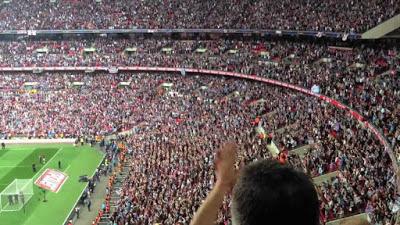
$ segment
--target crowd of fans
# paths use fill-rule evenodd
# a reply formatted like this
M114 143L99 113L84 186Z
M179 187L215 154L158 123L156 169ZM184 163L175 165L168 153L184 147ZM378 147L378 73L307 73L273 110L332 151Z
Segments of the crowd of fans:
M391 164L391 161L387 154L381 151L377 151L380 147L379 141L375 139L361 126L356 121L343 119L343 115L338 115L333 112L328 112L327 114L315 112L330 119L321 123L318 118L310 121L306 126L303 125L305 120L301 120L301 126L290 128L295 131L287 130L287 133L283 133L283 140L294 140L287 143L313 144L310 151L305 154L302 160L310 176L315 177L327 174L332 172L339 171L341 176L336 178L332 183L323 183L321 190L322 194L321 209L321 220L327 221L353 214L364 212L370 213L373 212L371 216L375 222L381 221L385 224L391 224L391 217L388 212L394 211L398 210L397 206L392 207L398 203L395 195L394 174ZM297 140L303 136L316 138L309 141ZM388 182L392 182L392 186L386 186ZM379 198L385 196L384 200Z
M88 76L81 74L55 74L40 76L33 74L27 74L15 73L17 74L3 75L0 78L1 98L2 106L0 110L2 115L0 122L0 136L7 138L15 136L42 137L77 137L87 135L95 136L100 135L110 134L117 131L127 129L138 118L132 118L131 114L133 110L135 99L126 98L127 96L134 97L136 92L135 89L119 87L120 81L126 81L128 75L112 76Z
M213 185L214 179L214 152L224 140L231 139L239 144L238 168L257 159L277 157L267 146L271 138L281 152L289 152L288 163L313 178L337 172L330 180L316 184L320 200L320 215L322 223L360 213L367 213L375 225L394 225L400 206L400 198L396 192L396 175L389 156L377 139L360 123L332 106L309 96L251 81L202 75L127 73L112 74L104 73L60 72L38 73L18 72L1 72L0 77L0 138L11 138L17 136L40 137L61 137L100 136L128 130L134 134L124 138L119 149L115 143L107 148L110 165L115 166L116 158L129 164L129 176L117 192L121 194L116 207L111 210L108 200L103 209L112 213L110 219L115 225L136 224L187 224ZM239 72L282 81L319 92L342 102L359 112L363 117L381 130L400 160L400 45L391 43L357 44L350 47L339 47L332 43L281 40L260 41L222 40L205 41L154 39L102 39L43 41L21 40L0 42L0 67L89 66L117 67L122 66L151 66L204 69ZM0 6L0 31L13 30L170 28L263 29L327 31L361 33L400 13L400 2L396 0L347 1L341 0L275 1L267 0L203 1L183 0L179 1L43 0L4 1ZM218 219L219 224L229 225L229 199L226 200ZM108 184L108 199L113 185L113 175ZM298 149L305 146L310 149L299 154Z
M68 29L120 29L143 28L147 29L164 28L184 28L247 29L314 30L318 31L363 32L394 16L400 12L400 2L396 0L375 0L369 1L355 0L351 1L339 0L326 0L322 1L314 0L303 1L287 0L280 1L264 0L221 1L213 0L207 2L190 0L170 1L133 1L121 0L117 1L107 0L96 1L92 0L56 0L52 1L46 0L22 0L18 1L6 1L0 5L0 30Z
M120 224L130 221L136 224L145 224L159 222L168 224L187 223L213 183L213 152L225 137L236 140L240 145L239 167L256 159L273 157L266 147L267 141L260 138L258 127L262 127L268 134L272 134L277 145L282 150L290 150L305 145L313 145L312 150L303 156L291 154L289 162L298 169L303 170L314 177L338 170L342 173L339 184L325 185L321 188L321 218L325 221L367 210L375 221L384 221L388 224L394 224L393 214L398 203L395 193L393 173L390 160L377 140L357 122L349 119L342 113L316 99L272 87L266 88L264 84L239 80L210 77L202 75L194 77L190 76L161 74L137 74L121 73L117 75L102 73L86 74L69 72L45 74L11 73L1 75L2 109L1 132L3 137L11 137L16 135L54 137L70 137L82 135L102 135L121 130L132 129L137 133L127 141L132 157L130 177L124 184L118 209L113 215L113 220ZM224 211L220 216L221 223L228 222L229 208L227 204ZM352 190L344 189L351 194L342 195L344 185L352 185Z
M381 129L384 134L395 148L399 145L400 137L399 121L400 115L399 103L400 99L400 72L399 46L395 45L378 44L374 46L361 45L350 48L334 47L327 44L320 44L303 42L277 41L264 42L260 41L196 41L150 40L137 40L121 39L117 40L101 39L94 40L64 41L50 41L38 42L34 41L0 42L0 67L45 66L103 66L107 67L120 66L162 66L184 68L197 68L239 72L247 74L253 74L286 82L310 89L315 85L319 85L321 93L343 102L358 111L368 120ZM31 80L28 76L25 81Z
M389 157L377 140L362 125L331 107L311 98L253 82L200 75L194 77L181 75L120 73L116 75L96 72L92 74L59 72L55 73L3 73L0 77L1 103L0 135L7 138L18 135L37 137L74 137L82 135L102 135L132 128L137 133L126 141L132 155L130 178L124 183L119 204L111 219L118 224L132 223L139 224L161 223L166 224L186 224L208 192L213 180L213 152L225 137L236 140L241 146L238 167L256 159L273 157L266 147L266 141L259 138L259 127L272 134L279 149L291 150L304 145L312 145L311 150L301 157L291 153L289 163L315 177L339 170L341 175L320 185L321 217L323 222L361 212L367 212L376 224L395 224L394 214L399 209L399 200L395 190L394 173ZM0 42L0 67L43 66L160 66L210 69L241 72L287 82L309 89L318 84L322 93L341 101L360 112L365 118L381 129L395 151L400 152L400 107L400 69L398 45L359 46L345 48L313 43L280 41L260 42L225 41L113 40L102 39L88 41ZM229 222L229 205L226 205L219 219L222 224Z
M262 84L240 80L205 77L169 76L163 75L143 82L141 88L155 91L146 91L147 101L139 107L137 113L141 115L142 121L135 128L135 134L127 139L126 143L130 152L130 164L129 177L118 191L121 196L116 210L112 211L111 221L116 224L187 224L193 214L212 186L214 181L213 156L216 149L227 138L234 140L240 144L238 167L258 159L273 157L267 149L267 140L260 137L255 128L262 127L274 136L274 140L281 150L288 149L290 154L289 163L313 176L323 175L333 171L340 171L340 175L332 182L323 183L320 188L321 208L321 217L323 222L366 211L374 222L384 224L395 224L394 216L399 203L395 190L394 174L390 159L377 139L361 125L329 105L312 98L272 87L266 88ZM292 149L305 144L315 144L311 151L304 156L290 153ZM218 219L220 224L229 224L229 206L228 201ZM164 92L156 91L157 83L166 82L174 84L171 90ZM286 132L274 132L283 128ZM290 126L298 123L302 126ZM258 124L254 122L257 118Z

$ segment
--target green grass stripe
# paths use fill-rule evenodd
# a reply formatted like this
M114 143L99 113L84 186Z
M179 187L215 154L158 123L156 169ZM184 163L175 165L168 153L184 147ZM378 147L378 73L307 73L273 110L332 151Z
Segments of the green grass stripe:
M37 149L33 149L31 154L18 164L11 170L0 179L0 183L3 184L8 184L12 183L13 180L18 179L30 179L35 176L38 172L34 173L32 169L32 164L35 163L37 171L41 170L44 165L40 164L39 159L39 155L44 155L46 158L48 160L54 156L58 150L59 149L49 148L41 148ZM7 187L3 185L0 185L0 191L5 190L3 189Z
M0 225L62 225L65 219L81 194L87 183L78 183L79 176L84 174L91 175L103 158L103 153L87 146L74 148L71 144L33 144L31 145L7 146L8 150L12 153L20 154L26 150L18 150L19 147L26 149L30 148L35 151L42 149L61 149L53 151L53 156L46 156L48 163L41 168L38 167L37 170L42 170L37 173L33 174L30 161L24 171L23 167L19 167L26 176L28 175L34 180L43 173L46 168L56 169L64 172L69 176L68 180L63 185L58 193L47 192L46 197L49 200L46 203L42 202L42 194L38 187L34 184L34 195L25 207L25 214L23 210L12 212L4 212L0 213ZM58 161L62 162L62 168L58 169ZM38 154L37 157L32 157L38 160ZM20 163L17 165L25 166Z

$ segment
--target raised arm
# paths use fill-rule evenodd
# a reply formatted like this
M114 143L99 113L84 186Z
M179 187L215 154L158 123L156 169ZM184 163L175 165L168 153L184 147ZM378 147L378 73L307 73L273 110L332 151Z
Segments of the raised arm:
M232 188L235 184L237 176L237 172L235 168L235 163L237 156L237 144L229 142L223 145L217 153L215 163L217 182L201 206L197 211L194 216L190 224L193 225L210 225L214 224L217 219L219 209L222 207L223 201L225 195L232 190Z

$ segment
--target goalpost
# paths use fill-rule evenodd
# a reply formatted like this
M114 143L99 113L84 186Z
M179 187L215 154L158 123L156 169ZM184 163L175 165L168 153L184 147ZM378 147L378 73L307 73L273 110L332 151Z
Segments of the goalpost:
M4 212L17 211L21 210L33 196L33 183L32 179L15 179L12 183L7 186L0 194L0 212Z

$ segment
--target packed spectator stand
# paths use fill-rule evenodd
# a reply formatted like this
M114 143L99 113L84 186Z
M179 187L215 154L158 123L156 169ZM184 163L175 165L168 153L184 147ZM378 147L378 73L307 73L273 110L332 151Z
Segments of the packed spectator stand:
M5 1L0 6L0 30L36 30L109 29L120 29L143 28L147 29L168 28L205 28L228 29L257 29L302 30L349 32L363 32L400 13L400 2L396 0L373 0L369 1L357 0L350 1L340 0L330 0L320 1L316 0L302 1L285 0L281 1L264 0L220 1L214 0L205 2L191 0L169 1L157 1L147 0L143 1L111 0L83 0L79 1L71 0L21 0L19 1Z
M114 224L187 224L214 183L214 153L225 137L235 140L240 146L238 167L258 159L276 157L266 148L270 136L282 152L289 151L289 164L314 178L336 173L330 180L316 184L319 193L321 225L336 219L367 212L373 224L388 225L396 224L400 201L396 179L400 179L387 150L364 125L341 110L310 96L253 81L184 73L143 73L121 72L117 74L95 71L78 72L66 71L44 72L39 69L33 72L0 72L0 114L0 139L21 136L57 138L116 134L122 131L132 131L133 135L119 138L121 151L120 160L129 168L127 177L116 191L120 196L117 202L110 203L110 192L106 197L106 208L100 212L95 225L104 214ZM347 105L380 130L400 160L400 44L388 41L344 43L333 41L279 39L253 40L230 39L222 40L174 40L170 38L135 39L102 37L94 39L35 40L28 38L0 42L0 68L49 67L74 67L78 66L116 68L126 66L150 66L204 69L238 72L286 82L330 97ZM369 1L265 1L217 1L197 2L189 0L179 1L72 1L21 0L0 4L0 31L11 30L131 29L186 28L305 30L361 33L400 13L399 0ZM218 218L218 224L229 224L229 198ZM108 188L113 190L115 179L114 174L109 181ZM304 153L297 153L302 146L309 149Z
M343 172L340 181L344 185L349 182L356 183L360 178L369 184L368 188L361 186L353 192L358 194L344 199L331 192L341 193L341 186L326 186L322 187L321 214L324 222L358 212L363 212L367 206L374 221L386 221L394 223L393 216L390 212L397 203L390 159L374 136L354 120L347 120L345 115L332 107L313 98L252 82L246 82L242 80L162 74L102 74L56 73L44 75L16 73L2 76L9 89L1 89L5 94L2 102L11 103L3 108L4 118L12 118L2 125L3 129L25 130L22 128L30 128L25 135L60 135L60 127L70 131L62 135L97 134L93 130L102 130L103 134L119 130L109 122L125 124L125 128L135 128L137 134L126 140L127 147L131 149L130 174L131 178L127 179L121 192L121 200L117 209L113 212L111 219L119 224L123 224L128 221L135 224L162 223L170 224L187 222L211 186L213 178L212 152L222 142L220 135L229 136L241 144L240 166L256 159L272 157L266 148L265 140L259 139L253 122L257 117L266 131L272 133L280 148L290 150L302 145L318 143L304 158L294 155L290 159L291 164L313 176L321 175L337 170ZM21 85L28 80L36 80L40 86L35 89L21 90ZM174 206L161 215L153 214L159 208L168 208ZM220 217L220 222L228 222L228 213ZM129 87L119 86L123 81L132 81ZM170 90L162 88L163 84L174 84ZM283 127L287 127L284 133L273 132ZM84 84L76 87L70 85L78 81ZM172 203L176 196L180 196L182 200ZM290 126L300 122L302 127ZM30 105L27 110L19 105ZM370 163L372 167L364 167L365 163ZM65 120L63 127L58 125ZM363 168L373 169L364 172ZM360 158L360 154L366 155Z
M97 39L88 41L2 42L0 50L2 59L0 65L4 67L47 66L104 66L108 67L133 65L138 66L155 66L185 68L210 69L239 72L247 74L252 74L286 82L310 89L315 85L319 86L321 93L341 101L358 111L368 120L379 127L395 148L399 144L399 125L400 111L398 102L400 102L399 77L400 64L399 59L399 46L393 45L388 45L345 47L334 47L327 44L319 44L303 42L277 41L256 41L252 42L238 41L184 41L162 40L145 40L141 41L124 39L118 40ZM30 74L22 76L19 82L15 84L18 88L25 82L33 81ZM3 80L0 83L4 89L13 84ZM54 79L45 77L40 79Z

